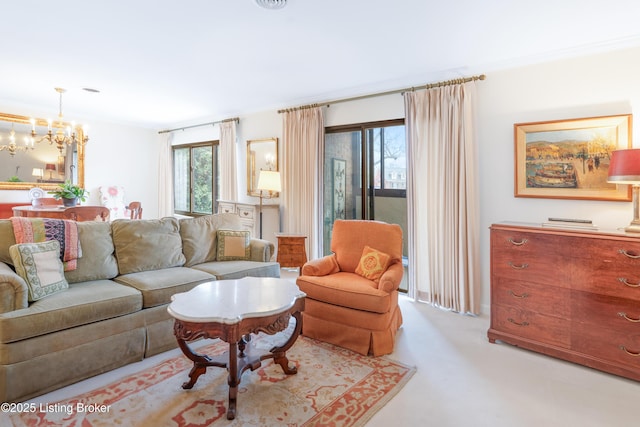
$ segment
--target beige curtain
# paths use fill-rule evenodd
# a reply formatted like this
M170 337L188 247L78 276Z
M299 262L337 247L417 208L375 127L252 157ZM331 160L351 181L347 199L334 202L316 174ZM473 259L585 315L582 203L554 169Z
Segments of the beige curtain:
M236 201L238 196L237 174L236 123L235 119L220 123L220 148L219 152L220 156L220 198L223 200Z
M474 115L475 83L470 82L421 91L405 93L405 105L409 171L407 187L408 209L409 283L411 295L416 299L458 312L479 314L479 290L480 285L479 264L479 237L475 140Z
M317 258L321 252L319 248L321 244L323 223L319 214L321 205L322 189L322 157L324 149L324 118L322 109L318 107L283 112L283 169L282 173L283 185L283 231L287 233L304 234L307 238L307 255L309 259Z
M158 181L159 185L158 204L158 214L160 218L170 216L172 216L174 212L173 205L173 178L172 173L173 169L172 160L172 147L173 133L160 134L161 144L161 148L159 154L159 162Z

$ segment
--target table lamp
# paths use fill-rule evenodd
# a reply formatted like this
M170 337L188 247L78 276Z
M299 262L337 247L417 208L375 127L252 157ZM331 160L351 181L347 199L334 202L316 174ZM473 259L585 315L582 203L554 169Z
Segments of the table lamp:
M56 169L56 165L54 164L46 164L45 169L45 170L49 171L49 178L51 181L52 177L52 171L55 171Z
M43 178L43 174L44 172L42 168L33 168L32 173L32 175L38 179L42 179Z
M639 205L640 189L640 149L625 149L613 151L608 171L608 182L618 184L627 184L632 185L633 215L633 219L630 224L624 230L627 232L640 232L640 209Z
M281 192L281 186L280 173L277 171L271 171L261 170L259 176L258 180L257 189L260 190L260 234L259 238L262 239L263 222L262 213L263 195L263 191L269 191L269 198L273 197L273 192Z

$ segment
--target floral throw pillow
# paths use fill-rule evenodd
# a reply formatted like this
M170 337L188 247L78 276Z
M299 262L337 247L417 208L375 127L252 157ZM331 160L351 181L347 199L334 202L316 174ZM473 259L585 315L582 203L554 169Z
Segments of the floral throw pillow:
M9 252L17 274L27 283L28 289L28 298L29 302L36 301L54 293L68 288L68 283L64 275L63 265L60 259L60 243L56 240L36 243L27 243L17 244L10 246Z
M388 267L391 260L391 256L365 245L361 258L357 267L356 268L355 273L368 279L377 282Z
M217 230L217 254L216 259L219 261L242 260L250 260L250 231L228 230Z

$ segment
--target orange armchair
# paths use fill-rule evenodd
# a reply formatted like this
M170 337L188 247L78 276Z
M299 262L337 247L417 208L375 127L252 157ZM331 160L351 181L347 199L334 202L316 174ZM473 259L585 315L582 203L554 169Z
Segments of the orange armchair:
M400 226L377 221L355 220L337 220L334 225L331 243L332 254L306 263L297 279L297 285L307 295L303 315L302 335L344 347L364 355L379 356L393 352L396 333L402 323L402 316L398 303L398 289L403 275L402 254L402 231ZM389 256L388 266L377 280L371 280L356 272L366 245Z

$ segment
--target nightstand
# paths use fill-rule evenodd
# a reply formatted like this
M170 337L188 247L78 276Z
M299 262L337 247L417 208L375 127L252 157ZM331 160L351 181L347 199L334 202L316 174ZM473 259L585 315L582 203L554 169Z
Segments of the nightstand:
M306 235L275 233L278 240L277 257L277 261L281 267L295 267L300 269L307 261L305 243Z

